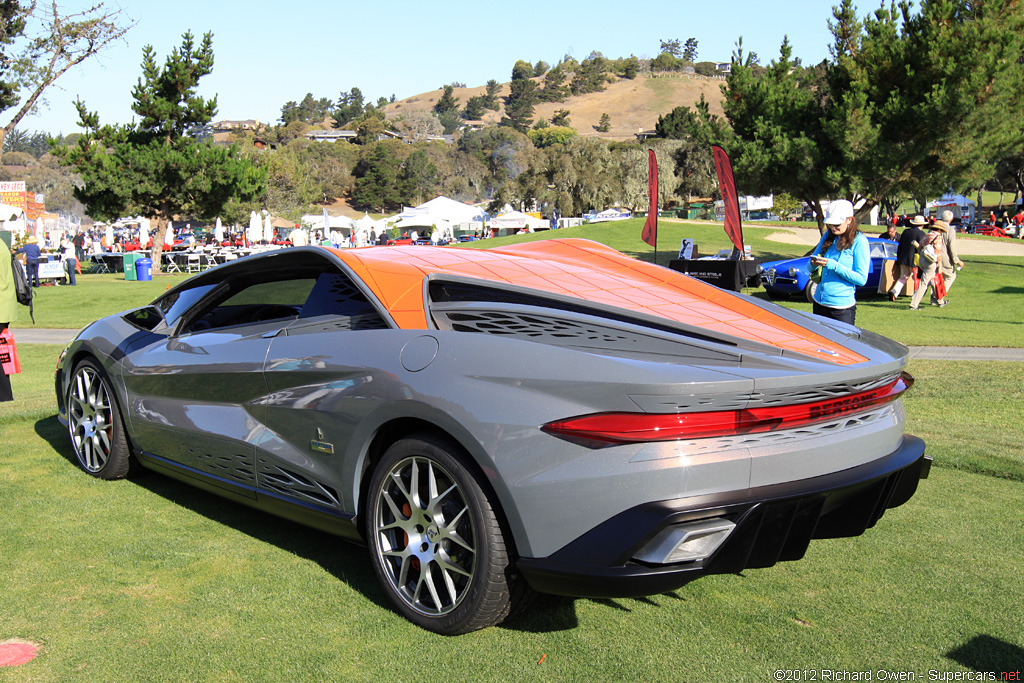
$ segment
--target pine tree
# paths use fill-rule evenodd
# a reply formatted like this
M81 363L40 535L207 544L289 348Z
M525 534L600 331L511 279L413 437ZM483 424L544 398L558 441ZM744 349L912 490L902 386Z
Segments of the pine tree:
M216 98L206 100L197 94L199 79L213 71L212 35L207 33L197 49L191 33L185 33L180 45L159 68L150 45L143 49L142 76L132 92L134 102L131 109L140 117L136 123L122 126L100 125L98 115L88 112L81 99L75 102L85 132L74 146L59 147L53 151L62 165L73 166L84 182L74 193L93 217L108 221L136 213L156 220L153 255L154 272L159 272L160 258L168 220L179 213L208 219L220 214L229 201L246 202L266 193L265 175L234 146L228 148L194 138L190 132L209 123L216 112Z

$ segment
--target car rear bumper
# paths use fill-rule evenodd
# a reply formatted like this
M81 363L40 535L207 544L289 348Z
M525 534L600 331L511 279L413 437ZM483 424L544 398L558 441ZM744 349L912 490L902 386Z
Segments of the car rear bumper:
M883 458L850 469L810 479L722 494L649 503L629 509L601 524L547 558L521 558L517 566L532 587L541 592L577 597L637 597L670 591L706 574L737 573L745 569L769 567L778 562L801 559L811 539L857 536L875 524L887 509L902 505L914 495L919 480L927 477L932 462L921 439L907 435L901 447ZM725 540L704 559L655 565L634 558L645 553L655 538L665 537L665 529L698 525L711 520L734 526Z

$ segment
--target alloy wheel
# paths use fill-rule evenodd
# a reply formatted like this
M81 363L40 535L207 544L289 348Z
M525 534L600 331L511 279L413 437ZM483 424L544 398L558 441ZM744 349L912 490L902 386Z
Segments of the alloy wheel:
M438 616L450 613L460 604L472 585L477 557L477 531L474 527L472 512L462 491L451 474L433 460L423 457L409 457L395 464L384 478L376 500L373 527L377 537L375 548L386 578L404 602L413 610L427 616Z

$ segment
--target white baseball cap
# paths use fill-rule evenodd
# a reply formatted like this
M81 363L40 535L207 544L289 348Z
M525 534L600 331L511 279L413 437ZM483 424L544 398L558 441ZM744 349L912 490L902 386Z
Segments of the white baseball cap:
M831 225L838 225L844 222L845 220L854 216L854 211L852 203L847 200L838 200L829 204L825 213L824 223Z

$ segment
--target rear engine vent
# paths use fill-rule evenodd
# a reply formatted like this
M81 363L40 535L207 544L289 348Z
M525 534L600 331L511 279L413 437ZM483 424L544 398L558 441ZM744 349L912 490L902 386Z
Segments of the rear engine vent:
M428 284L432 315L439 328L465 331L555 339L583 339L605 343L620 343L624 341L631 345L633 339L649 339L642 333L635 333L600 323L570 322L567 318L581 316L648 329L655 334L667 334L682 340L697 340L727 346L736 346L729 341L670 325L662 325L641 316L631 316L616 312L614 308L583 302L577 303L554 296L548 297L520 291L514 291L459 282L433 280ZM519 313L509 309L529 307L531 311ZM478 306L464 304L495 304L500 306ZM564 312L572 315L559 317L555 312ZM676 343L665 339L658 339L664 343Z

